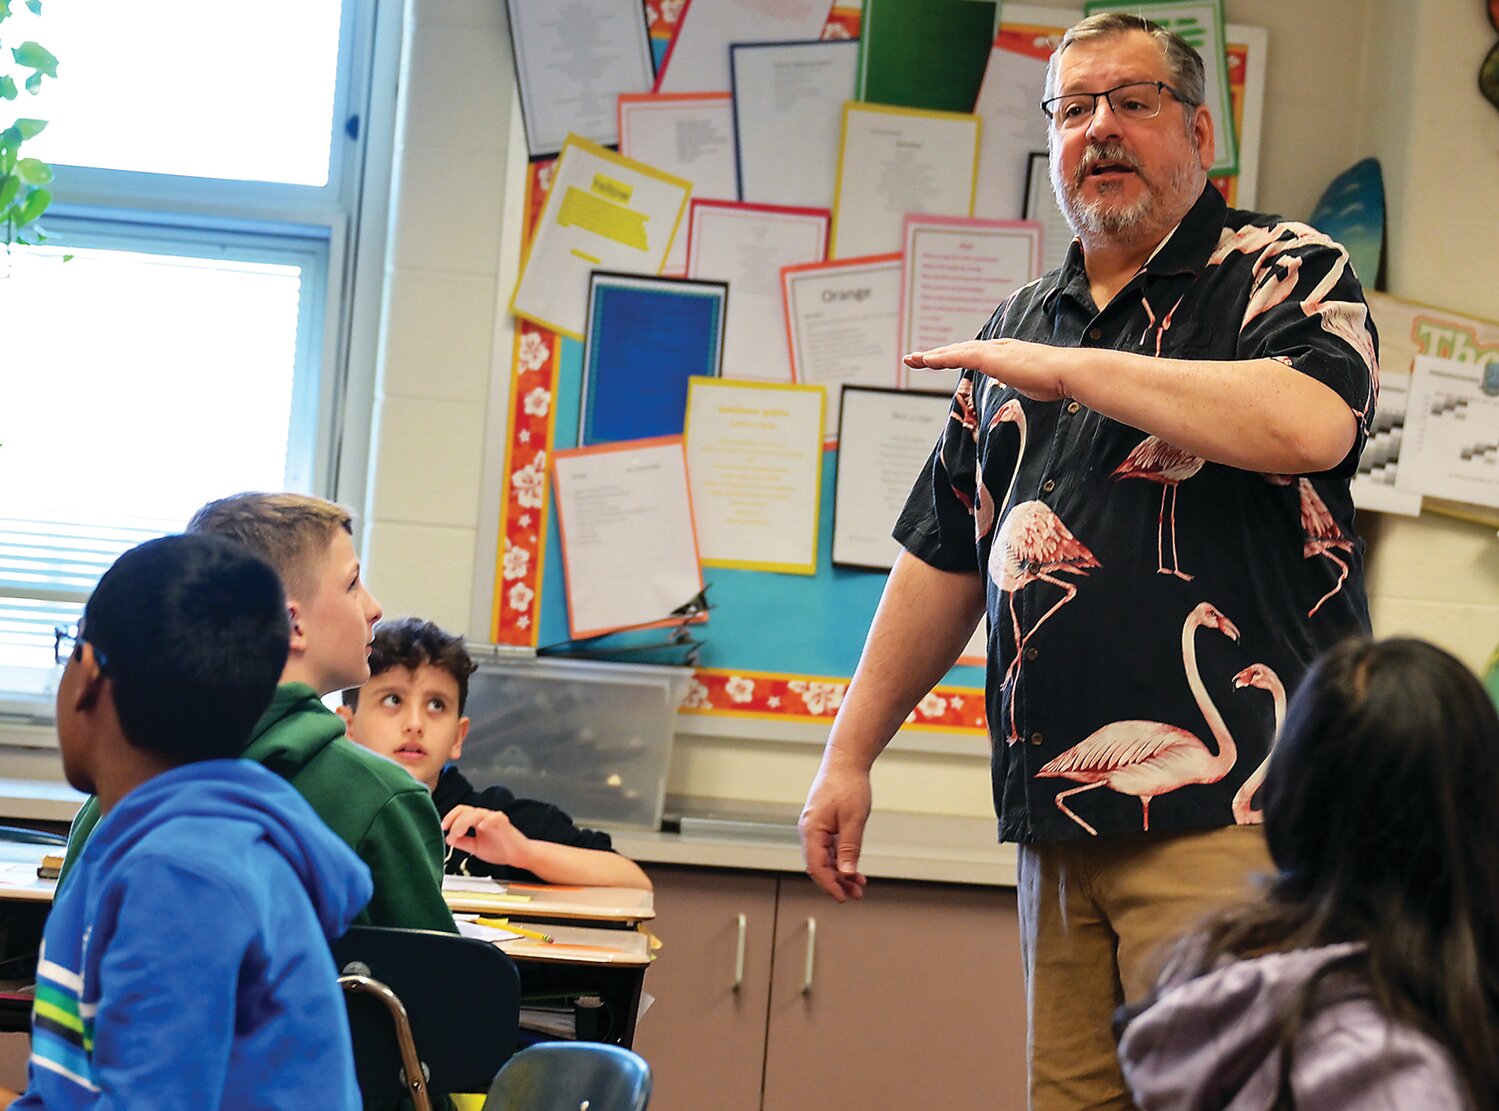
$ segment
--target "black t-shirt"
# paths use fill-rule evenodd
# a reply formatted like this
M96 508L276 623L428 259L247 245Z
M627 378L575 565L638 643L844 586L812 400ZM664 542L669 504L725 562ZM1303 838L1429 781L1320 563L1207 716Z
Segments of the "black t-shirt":
M516 828L529 838L587 849L610 851L613 843L607 833L576 826L568 814L554 805L537 800L519 798L503 786L496 785L481 791L474 788L454 765L443 770L433 793L433 803L443 818L458 805L468 805L504 812ZM444 872L453 875L469 875L523 882L541 882L532 873L505 865L490 864L466 852L448 847Z

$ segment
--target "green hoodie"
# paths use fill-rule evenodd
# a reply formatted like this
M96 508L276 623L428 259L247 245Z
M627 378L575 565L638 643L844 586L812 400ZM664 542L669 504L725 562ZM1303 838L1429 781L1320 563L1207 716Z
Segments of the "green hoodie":
M371 870L375 895L353 923L457 932L454 921L441 896L443 841L438 817L427 788L399 766L346 740L343 720L325 708L309 685L290 683L281 685L254 730L243 757L257 761L290 782L334 832L353 849ZM89 798L73 822L62 874L65 878L100 817L96 798Z

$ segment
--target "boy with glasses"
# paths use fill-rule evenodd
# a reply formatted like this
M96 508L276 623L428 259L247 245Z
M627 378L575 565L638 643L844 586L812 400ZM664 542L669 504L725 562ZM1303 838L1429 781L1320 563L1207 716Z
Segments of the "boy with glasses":
M99 825L48 916L38 972L28 1090L14 1106L19 1110L103 1107L358 1108L346 1013L328 947L366 903L372 887L368 870L283 779L238 756L276 686L286 659L290 633L284 596L274 569L236 545L208 536L171 536L128 551L105 573L89 601L55 698L63 770L73 787L95 793Z

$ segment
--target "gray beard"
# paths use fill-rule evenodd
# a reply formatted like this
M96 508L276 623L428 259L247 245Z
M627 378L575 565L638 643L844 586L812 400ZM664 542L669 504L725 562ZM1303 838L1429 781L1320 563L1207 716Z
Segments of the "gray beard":
M1149 230L1164 202L1170 197L1184 197L1192 189L1193 167L1182 164L1173 169L1163 189L1137 169L1146 190L1134 203L1124 208L1108 205L1106 196L1088 202L1078 197L1082 179L1070 183L1063 179L1054 158L1050 163L1051 183L1057 202L1073 231L1083 239L1114 238L1128 239L1141 232Z

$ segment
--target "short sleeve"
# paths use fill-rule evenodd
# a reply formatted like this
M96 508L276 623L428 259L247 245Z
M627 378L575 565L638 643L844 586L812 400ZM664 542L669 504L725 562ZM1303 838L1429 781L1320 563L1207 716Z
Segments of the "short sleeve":
M944 429L913 487L893 531L894 538L908 551L936 569L947 571L978 571L978 560L973 513L974 496L977 488L977 417L974 405L975 371L964 371L955 392Z
M1270 238L1254 266L1253 282L1239 336L1238 355L1242 359L1275 358L1331 388L1349 407L1357 419L1357 436L1348 456L1328 476L1343 478L1352 476L1372 425L1378 388L1377 336L1360 283L1342 246L1304 224L1286 223L1265 231Z

